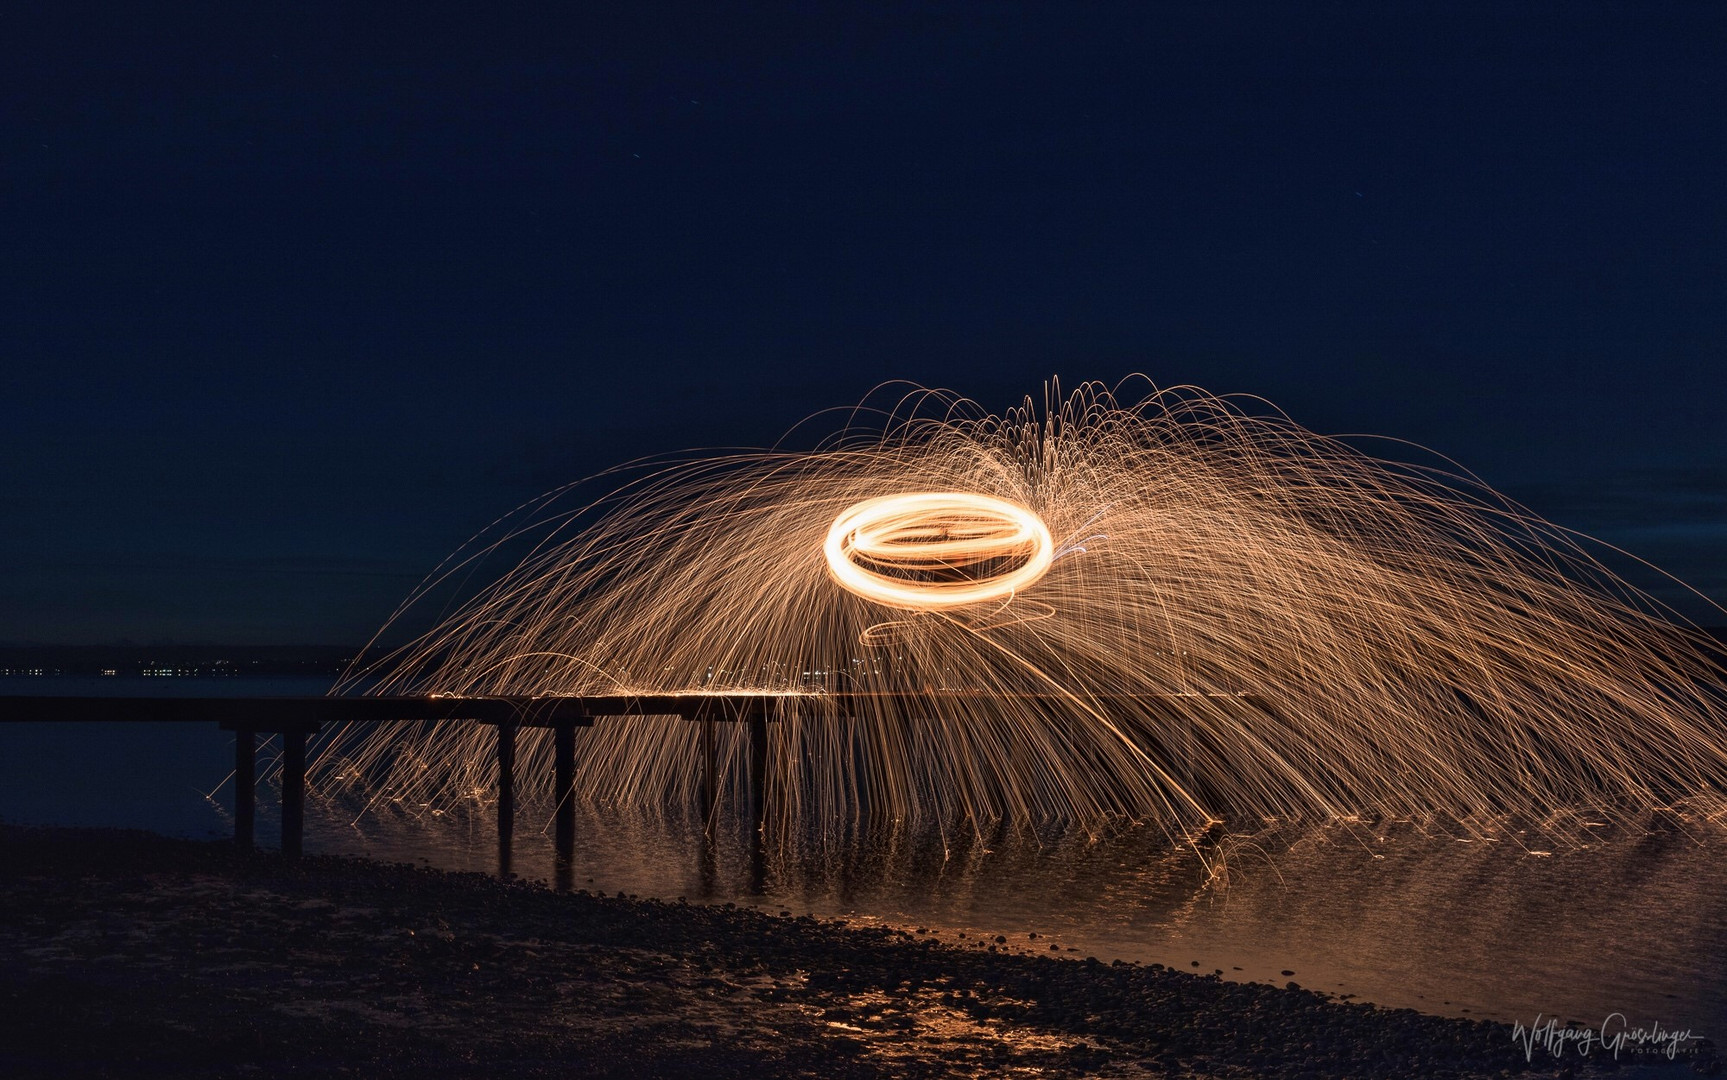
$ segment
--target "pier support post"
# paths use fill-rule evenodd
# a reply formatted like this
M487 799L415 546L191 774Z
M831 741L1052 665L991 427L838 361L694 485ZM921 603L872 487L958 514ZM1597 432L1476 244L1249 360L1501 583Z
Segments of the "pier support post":
M750 862L751 892L764 893L766 886L766 846L765 819L768 791L767 772L768 750L767 724L765 711L757 710L748 717L750 760L750 784L751 858Z
M294 858L302 855L303 845L307 731L302 728L291 728L282 732L284 746L282 780L281 825L281 850L284 857Z
M256 759L255 732L249 728L239 728L234 731L235 743L235 774L234 839L236 846L242 850L252 850L255 841Z
M715 723L711 716L705 716L699 721L702 764L700 799L700 809L702 816L704 834L711 835L714 828L714 819L717 802L718 776Z
M555 810L555 850L558 858L567 861L573 857L575 824L573 791L574 775L574 745L575 723L567 721L559 721L554 724L554 788Z
M768 746L766 718L764 713L757 712L749 717L748 722L750 757L750 804L752 829L759 834L764 828L767 797L767 768Z
M517 726L507 721L496 725L497 782L497 817L499 856L499 874L506 877L511 871L515 806L514 778Z

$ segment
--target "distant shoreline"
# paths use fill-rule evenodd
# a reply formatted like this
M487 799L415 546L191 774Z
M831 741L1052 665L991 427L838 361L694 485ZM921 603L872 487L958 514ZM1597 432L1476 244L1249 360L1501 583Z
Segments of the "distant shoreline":
M0 642L0 683L36 678L135 678L159 675L179 678L288 677L327 677L333 681L347 673L353 661L364 654L373 659L387 655L389 647L350 645L284 645L138 644L72 645ZM1727 625L1697 628L1718 645L1720 662L1727 665Z
M20 680L37 678L168 677L191 678L280 677L340 677L362 650L357 646L284 646L112 645L86 646L0 644L0 678Z

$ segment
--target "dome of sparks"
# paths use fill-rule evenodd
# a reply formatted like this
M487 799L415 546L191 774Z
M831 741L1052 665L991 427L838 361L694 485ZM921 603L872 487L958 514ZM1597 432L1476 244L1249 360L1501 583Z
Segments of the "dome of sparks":
M1378 459L1254 403L1178 386L1126 401L1097 383L999 413L933 390L907 394L810 450L775 449L647 462L607 476L591 503L562 488L502 522L426 583L414 599L441 612L433 628L362 675L370 692L551 696L771 696L775 813L788 820L1159 821L1174 831L1207 827L1219 817L1445 816L1458 821L1505 812L1536 823L1656 806L1727 787L1727 681L1715 643L1613 574L1579 538L1448 468ZM598 802L647 807L697 806L704 758L682 716L613 717L586 742L575 783ZM490 750L452 727L385 732L328 751L347 775L381 776L419 801L489 785ZM507 547L521 562L452 608L444 592ZM742 762L741 724L723 724L715 754ZM522 762L550 753L548 741L524 736Z

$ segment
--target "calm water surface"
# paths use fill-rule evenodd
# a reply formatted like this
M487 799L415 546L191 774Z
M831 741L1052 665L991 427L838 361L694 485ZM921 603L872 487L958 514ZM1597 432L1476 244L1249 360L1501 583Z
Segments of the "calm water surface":
M519 810L511 869L522 877L612 893L729 902L930 929L951 941L1006 936L1014 949L1159 963L1240 980L1283 982L1429 1012L1531 1022L1540 1013L1599 1027L1610 1013L1727 1041L1727 823L1655 821L1650 829L1613 835L1585 849L1533 855L1513 835L1469 844L1407 824L1272 828L1225 843L1221 886L1191 850L1175 849L1157 829L1128 828L1100 838L869 830L823 843L810 836L769 858L764 892L754 892L746 829L734 824L707 848L692 825L585 807L579 813L575 862L560 874L550 846L550 808L529 803ZM139 827L194 838L225 836L230 830L232 736L203 725L83 725L67 728L30 724L0 727L0 816L10 821ZM308 804L307 850L488 872L499 869L495 824L488 806L435 808L313 799ZM76 680L0 679L0 693L319 694L325 686L303 680ZM272 795L260 792L259 837L273 843L276 828Z

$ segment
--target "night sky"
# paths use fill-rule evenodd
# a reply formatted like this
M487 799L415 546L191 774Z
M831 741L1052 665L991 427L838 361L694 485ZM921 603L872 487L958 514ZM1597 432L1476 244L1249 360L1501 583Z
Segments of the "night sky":
M1646 556L1727 603L1727 4L1123 4L1104 15L1091 6L758 4L735 8L619 4L620 18L361 4L11 5L0 26L0 642L362 642L440 559L497 516L542 491L645 453L769 443L810 412L853 404L886 379L950 387L999 410L1045 384L1128 376L1264 396L1316 431L1394 435L1446 453L1543 514ZM1658 588L1703 623L1727 617Z

